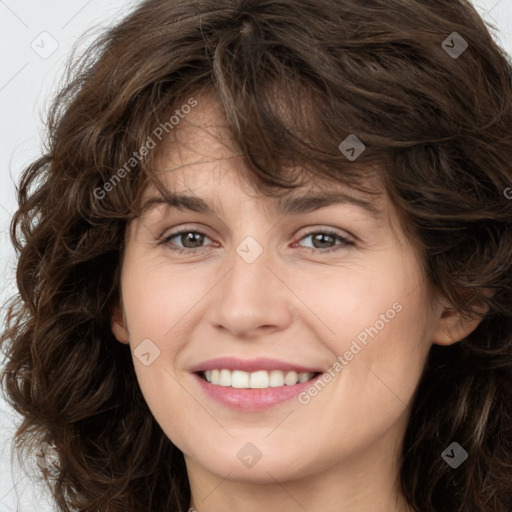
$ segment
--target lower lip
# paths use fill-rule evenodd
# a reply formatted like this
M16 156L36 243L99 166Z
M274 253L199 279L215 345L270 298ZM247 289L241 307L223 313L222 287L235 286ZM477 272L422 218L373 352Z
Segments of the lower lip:
M305 382L289 386L287 385L262 389L243 389L217 385L213 385L197 374L192 375L198 382L205 394L216 401L232 409L243 411L260 411L265 410L287 401L293 398L314 384L321 377L322 373Z

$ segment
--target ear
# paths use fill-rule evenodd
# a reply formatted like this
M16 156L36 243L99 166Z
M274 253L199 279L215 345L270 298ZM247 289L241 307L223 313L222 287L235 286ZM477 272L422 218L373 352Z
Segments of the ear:
M126 326L126 320L124 316L124 312L122 310L122 305L116 305L111 315L111 329L116 339L120 342L125 344L129 344L129 333Z
M482 303L474 307L475 312L472 316L464 315L455 309L451 304L442 306L442 312L435 330L434 331L432 340L434 344L446 346L451 345L465 338L475 330L488 310L488 306ZM489 289L485 289L485 295L492 296L495 292Z

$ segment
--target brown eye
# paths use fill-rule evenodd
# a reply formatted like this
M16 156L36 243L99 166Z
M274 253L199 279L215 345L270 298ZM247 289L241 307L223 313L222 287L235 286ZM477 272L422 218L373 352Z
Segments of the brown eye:
M209 238L204 232L197 230L185 229L178 232L172 233L163 239L159 244L167 246L171 250L181 253L191 251L203 247L204 238ZM176 242L172 242L175 238L182 246L176 244Z
M337 232L328 230L317 231L311 232L302 237L300 240L304 240L311 237L312 247L303 247L306 249L312 251L318 251L322 253L330 252L338 250L344 247L356 245L346 237L341 235ZM341 244L336 245L336 241L341 241Z

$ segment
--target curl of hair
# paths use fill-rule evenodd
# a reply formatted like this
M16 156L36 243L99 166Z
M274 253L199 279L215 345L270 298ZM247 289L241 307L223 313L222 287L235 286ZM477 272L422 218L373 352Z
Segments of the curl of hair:
M433 345L411 407L411 415L402 450L400 486L411 507L420 512L511 512L512 500L512 204L503 194L512 184L512 74L509 60L468 0L226 0L146 0L69 64L66 84L58 93L48 115L48 137L44 154L24 170L18 189L19 208L12 219L11 237L19 256L16 277L19 294L11 299L1 341L7 360L2 376L3 393L24 418L15 435L20 452L45 441L56 448L56 472L42 471L60 512L186 511L191 497L182 454L165 435L152 416L138 387L129 347L116 342L110 328L110 315L119 300L119 281L126 223L138 215L141 192L155 176L153 152L125 166L177 109L202 92L214 97L225 115L234 146L247 162L253 184L266 192L295 187L301 171L366 190L367 179L379 176L419 251L429 286L469 316L483 304L489 309L476 330L464 340L449 347ZM441 452L455 440L470 454L466 462L454 471L441 458ZM349 162L337 147L351 133L367 145L357 162ZM468 41L468 49L455 60L440 45L454 31Z

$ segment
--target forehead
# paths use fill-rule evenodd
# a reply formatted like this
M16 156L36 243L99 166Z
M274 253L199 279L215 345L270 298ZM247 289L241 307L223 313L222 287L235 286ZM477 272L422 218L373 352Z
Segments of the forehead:
M365 192L345 184L341 173L338 181L318 174L304 167L297 166L280 169L284 176L291 177L296 189L263 186L250 169L233 143L223 115L217 103L209 95L198 95L198 106L183 119L175 129L166 136L158 146L149 174L157 186L150 181L142 196L142 214L153 205L164 203L173 208L218 215L222 213L223 203L228 202L240 195L241 190L252 197L256 196L267 211L280 214L297 214L310 212L333 204L344 204L359 207L363 212L377 220L383 220L386 200L380 174L374 169L362 173L374 178L367 178L361 184Z

